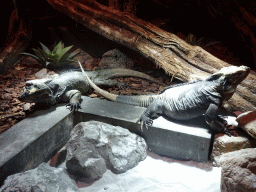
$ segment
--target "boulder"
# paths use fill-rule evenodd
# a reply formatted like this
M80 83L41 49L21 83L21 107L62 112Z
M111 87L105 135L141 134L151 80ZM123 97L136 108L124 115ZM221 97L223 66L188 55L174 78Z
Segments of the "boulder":
M116 49L108 51L102 56L102 58L99 64L100 67L104 67L119 68L132 68L134 64L132 60L128 58L128 57L118 50Z
M219 161L220 158L223 154L235 151L242 149L248 148L252 148L256 147L256 140L251 137L247 134L243 132L239 131L237 131L239 134L239 136L235 137L230 137L226 135L221 136L215 139L213 146L213 149L211 155L211 159L215 164L216 166L220 166Z
M238 116L236 120L241 128L254 138L256 139L256 111L248 111L250 112L243 113Z
M77 192L78 188L75 182L69 176L65 170L66 169L60 168L54 168L45 163L41 163L37 168L21 173L19 173L12 175L8 176L4 183L0 189L0 192L10 192L17 191L26 192L30 191L43 192Z
M72 174L90 178L95 179L99 178L105 173L106 169L110 169L113 173L123 173L132 168L138 165L139 162L145 159L147 155L146 152L147 146L145 140L141 137L135 134L129 132L129 130L122 128L118 126L113 126L105 123L94 121L89 121L87 122L82 122L75 126L71 133L71 137L66 146L67 152L66 166L68 171Z
M228 153L222 155L220 159L220 164L222 169L221 174L221 191L224 192L251 192L256 191L256 149L254 148L246 148L248 149L243 149L241 150Z

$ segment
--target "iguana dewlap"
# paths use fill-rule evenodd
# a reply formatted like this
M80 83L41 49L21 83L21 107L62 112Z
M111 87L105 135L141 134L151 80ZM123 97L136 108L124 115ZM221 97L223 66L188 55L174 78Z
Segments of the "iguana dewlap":
M237 66L225 67L204 80L200 81L172 86L167 87L157 95L145 95L135 96L115 95L105 91L94 85L92 81L90 81L88 76L84 73L87 77L90 84L95 90L106 98L113 101L140 106L147 107L146 111L141 116L138 121L148 126L152 124L153 122L152 118L157 114L164 115L170 118L178 120L188 120L205 114L206 121L213 130L220 131L224 131L227 133L228 130L224 129L225 120L216 114L218 109L222 104L224 100L229 100L235 92L237 86L249 75L250 68L245 66L235 67Z
M78 71L71 71L62 74L55 78L51 79L41 79L31 80L26 82L26 86L24 92L20 95L19 100L26 102L37 103L44 103L49 106L54 105L59 102L69 102L68 105L72 111L76 110L80 107L80 103L81 95L85 94L89 91L90 87L88 80L84 78L82 72ZM116 69L104 68L102 69L97 69L93 71L87 71L88 75L96 85L101 86L115 86L120 84L118 81L112 80L114 78L127 76L136 77L148 80L160 84L164 84L159 81L155 79L150 76L143 73L128 69Z

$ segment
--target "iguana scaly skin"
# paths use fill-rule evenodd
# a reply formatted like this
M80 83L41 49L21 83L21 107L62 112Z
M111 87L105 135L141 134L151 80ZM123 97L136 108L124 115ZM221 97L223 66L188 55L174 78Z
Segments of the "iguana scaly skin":
M81 95L85 94L89 91L90 87L88 81L84 77L81 71L71 71L62 74L55 78L51 79L45 79L31 80L26 82L26 86L24 92L20 95L19 100L26 102L37 103L44 103L49 106L54 105L60 101L65 102L69 102L67 106L69 106L71 111L80 109L80 103ZM113 78L120 77L128 76L141 78L160 84L164 84L150 76L143 73L128 69L112 69L104 68L91 71L87 71L88 75L96 85L101 86L111 86L122 85L118 81L112 80Z
M84 74L87 78L90 84L95 90L106 98L113 101L140 106L147 107L146 111L141 116L138 121L147 126L151 125L153 122L152 117L157 114L161 114L176 120L188 120L205 114L206 121L213 130L221 132L225 131L228 135L228 131L225 127L226 121L217 114L217 111L224 101L229 100L235 92L237 85L241 83L249 74L250 68L245 66L236 67L235 65L230 67L225 67L204 80L200 81L172 86L167 87L157 95L126 96L124 95L115 95L101 89L94 84L84 72Z

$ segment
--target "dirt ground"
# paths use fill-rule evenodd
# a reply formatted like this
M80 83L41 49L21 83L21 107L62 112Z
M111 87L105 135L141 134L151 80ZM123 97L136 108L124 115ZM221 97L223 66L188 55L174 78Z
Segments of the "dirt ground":
M23 90L27 80L31 80L35 78L34 74L43 69L43 66L39 64L36 60L32 58L27 56L23 56L17 64L13 68L9 70L8 74L4 75L0 75L0 134L8 129L20 121L25 118L30 114L34 112L33 103L25 103L18 100L18 97ZM163 88L162 86L143 80L135 78L118 78L118 80L124 82L129 86L125 87L119 87L109 88L108 91L118 94L142 94L156 93ZM161 69L157 69L153 66L147 66L147 61L141 57L134 61L136 68L133 70L138 70L145 73L150 74L156 78L163 82L167 85L171 84L170 77L161 72ZM229 63L236 65L240 65L239 60L232 55L228 50L219 43L204 49L217 57ZM85 69L92 70L98 67L97 64L100 59L95 58L95 62L90 66L85 66ZM86 96L93 97L104 98L99 96L96 92L92 91Z

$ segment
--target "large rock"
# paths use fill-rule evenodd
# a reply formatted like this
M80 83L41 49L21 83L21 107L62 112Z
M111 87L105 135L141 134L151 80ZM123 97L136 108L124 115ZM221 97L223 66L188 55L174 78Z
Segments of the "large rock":
M226 135L221 136L215 139L213 146L213 149L211 155L211 160L213 160L215 162L216 166L220 166L219 160L221 156L223 154L235 151L242 149L248 148L252 148L256 147L256 140L249 136L248 134L238 131L238 132L240 136L234 137L230 137Z
M3 185L0 189L0 192L15 192L13 191L28 192L32 191L41 192L77 192L78 188L75 182L70 178L65 170L61 168L54 168L45 163L41 163L37 168L22 173L18 173L10 176L8 176Z
M116 49L115 49L107 52L103 55L101 60L99 64L100 67L104 67L119 68L129 68L133 67L134 64L132 60L128 58L128 57L118 50Z
M241 128L244 130L250 135L254 138L256 139L256 111L250 111L239 115L236 120Z
M146 152L147 146L145 140L141 137L135 134L131 133L126 129L122 128L118 126L113 126L105 123L94 121L87 122L82 122L75 126L71 133L71 137L66 146L67 152L67 161L66 165L69 172L76 175L87 177L95 179L99 178L106 172L106 168L110 170L115 173L123 173L130 169L134 167L141 161L145 159L147 155Z
M224 192L252 192L256 191L256 149L254 148L247 148L249 149L244 149L237 151L227 153L221 156L220 160L220 164L222 168L221 179L221 191Z

